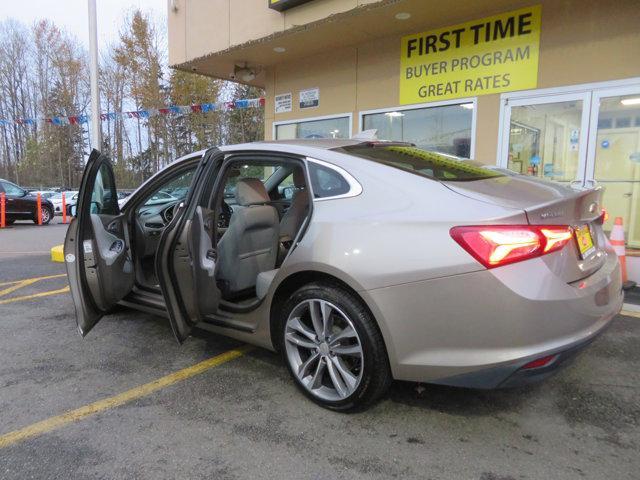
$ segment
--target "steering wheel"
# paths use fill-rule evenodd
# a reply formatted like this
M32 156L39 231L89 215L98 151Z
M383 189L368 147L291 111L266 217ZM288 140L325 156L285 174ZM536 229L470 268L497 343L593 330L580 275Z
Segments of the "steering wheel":
M233 215L233 211L231 207L224 201L222 201L220 211L218 215L218 219L217 228L228 228L230 223L231 216Z

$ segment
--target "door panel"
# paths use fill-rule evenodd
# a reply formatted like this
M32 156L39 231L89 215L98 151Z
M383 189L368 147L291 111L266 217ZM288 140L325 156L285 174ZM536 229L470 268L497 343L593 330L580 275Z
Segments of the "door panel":
M606 232L610 231L616 217L622 217L627 242L630 247L640 248L640 97L640 88L623 88L597 93L594 103L593 126L593 141L594 145L590 145L590 169L593 173L593 178L605 187L603 205L610 215L604 226Z
M64 247L66 264L71 292L75 307L78 330L84 337L102 317L132 290L134 282L134 270L129 248L129 242L125 219L120 213L117 201L117 194L112 167L107 157L93 149L83 175L77 206L77 214L68 228Z
M586 135L586 129L582 127L584 118L586 118L583 100L577 98L563 101L550 101L545 99L543 104L540 100L511 105L509 133L507 141L507 167L521 174L563 182L571 182L582 177L582 170L584 154L580 137Z
M215 263L217 255L211 239L216 237L216 224L210 220L213 216L204 204L207 200L215 179L216 172L223 155L218 149L212 149L206 153L195 172L192 188L182 206L175 212L174 217L161 236L156 257L156 270L163 295L165 299L173 332L179 342L183 342L189 335L193 326L202 320L205 315L216 313L221 296L215 280Z

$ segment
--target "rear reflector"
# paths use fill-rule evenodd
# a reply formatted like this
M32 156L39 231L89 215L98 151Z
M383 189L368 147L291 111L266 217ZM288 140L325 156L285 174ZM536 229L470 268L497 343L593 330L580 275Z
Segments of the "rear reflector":
M541 256L561 249L572 239L573 231L570 226L506 225L492 226L486 225L484 226L471 226L453 227L450 231L451 237L469 253L488 269Z
M534 369L543 367L548 365L554 361L559 355L549 355L551 356L546 356L532 361L524 365L521 369Z

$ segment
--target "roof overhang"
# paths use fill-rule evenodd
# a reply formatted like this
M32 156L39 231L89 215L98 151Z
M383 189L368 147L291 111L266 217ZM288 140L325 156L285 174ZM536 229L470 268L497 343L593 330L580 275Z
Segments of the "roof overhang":
M368 4L364 4L350 10L332 15L314 22L289 28L267 36L189 60L172 66L174 68L261 87L265 86L265 69L280 63L287 63L319 53L360 44L376 39L399 36L404 34L415 33L482 17L514 8L514 2L507 0L480 0L473 2L443 2L432 0L387 0ZM256 72L255 80L247 81L232 76L236 67L245 65ZM410 18L396 19L398 13L410 14Z

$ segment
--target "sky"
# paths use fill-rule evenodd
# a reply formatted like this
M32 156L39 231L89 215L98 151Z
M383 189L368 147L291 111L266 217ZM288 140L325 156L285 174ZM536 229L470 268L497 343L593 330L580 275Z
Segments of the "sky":
M13 18L29 25L40 19L47 18L66 31L75 35L88 49L88 0L0 0L2 4L0 8L0 21ZM118 30L121 23L121 18L134 8L139 8L149 14L157 20L157 24L166 26L167 0L96 0L97 8L98 40L98 46L117 40Z

